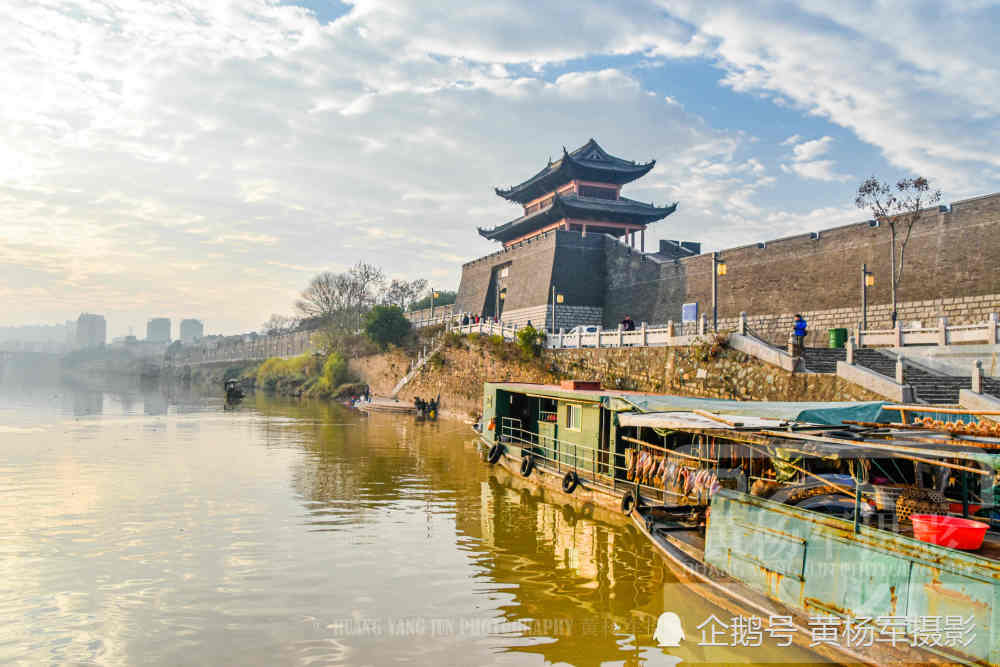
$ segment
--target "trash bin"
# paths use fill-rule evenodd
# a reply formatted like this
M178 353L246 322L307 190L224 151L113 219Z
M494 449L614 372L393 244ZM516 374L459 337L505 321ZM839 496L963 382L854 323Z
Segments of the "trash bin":
M833 328L829 330L829 348L842 348L845 346L848 334L848 330L845 328Z

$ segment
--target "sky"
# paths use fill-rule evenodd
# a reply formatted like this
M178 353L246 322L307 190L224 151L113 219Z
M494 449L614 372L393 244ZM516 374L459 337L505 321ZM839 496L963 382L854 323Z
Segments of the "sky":
M943 191L943 204L1000 190L1000 53L995 35L1000 6L989 2L858 1L736 2L701 0L577 0L573 2L434 0L277 1L267 0L5 0L0 9L0 213L0 325L60 322L86 311L106 314L110 336L143 331L149 317L201 318L208 334L257 330L271 313L291 313L296 294L321 270L343 271L359 261L380 264L392 278L426 278L438 289L457 289L462 263L497 249L475 232L519 217L519 208L494 195L493 187L514 185L592 137L612 154L637 161L658 160L650 175L625 187L622 195L660 205L678 202L678 211L647 231L647 250L662 238L698 241L709 251L868 219L852 202L859 182L873 173L889 181L920 173Z

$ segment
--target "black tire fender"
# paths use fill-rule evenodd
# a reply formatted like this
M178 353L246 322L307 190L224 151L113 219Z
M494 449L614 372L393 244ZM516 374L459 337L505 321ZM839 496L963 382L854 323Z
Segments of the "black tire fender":
M534 458L532 454L528 453L522 456L520 467L520 474L524 477L529 477L533 471L534 465Z
M562 489L568 494L572 494L578 485L579 483L579 478L574 471L569 471L564 476L562 480Z
M620 506L623 513L629 515L636 506L636 499L634 495L630 490L623 495Z
M492 465L496 464L500 459L502 457L504 448L502 444L496 442L491 448L488 453L487 462Z

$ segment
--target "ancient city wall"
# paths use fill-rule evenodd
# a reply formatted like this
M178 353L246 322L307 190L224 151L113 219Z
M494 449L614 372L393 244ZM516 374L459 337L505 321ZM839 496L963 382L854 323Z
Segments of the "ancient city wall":
M852 327L860 320L861 264L866 263L875 276L876 285L869 289L869 327L890 326L889 229L862 223L721 251L719 257L727 263L727 275L719 278L719 317L723 322L733 324L741 311L749 313L751 326L786 336L795 311L813 317L813 329L837 326ZM915 228L907 248L903 278L898 293L902 321L918 320L932 326L940 315L957 324L984 321L990 312L1000 311L1000 220L1000 193L954 203L949 209L928 212ZM711 317L712 258L709 253L688 258L658 262L656 258L628 252L627 248L611 243L606 254L605 326L612 326L627 313L635 320L656 323L680 320L682 303L698 302L700 312Z
M552 285L563 295L562 312L557 305L557 315L561 326L573 326L579 323L601 323L605 277L605 236L592 234L585 237L576 232L554 230L464 265L455 311L492 316L495 307L497 286L506 290L502 316L505 321L524 325L529 319L537 326L549 325L550 311L544 306L550 302ZM506 266L508 275L500 277L497 271Z
M228 361L263 360L272 357L292 357L313 350L311 339L314 331L298 331L274 336L234 336L217 339L212 339L193 344L185 345L166 359L169 363L176 366L204 363L214 363Z

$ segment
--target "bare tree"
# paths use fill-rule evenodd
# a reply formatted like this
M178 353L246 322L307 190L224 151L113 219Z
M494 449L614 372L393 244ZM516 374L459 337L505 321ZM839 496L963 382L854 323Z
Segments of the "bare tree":
M294 330L300 321L296 318L279 314L272 314L268 320L261 327L262 332L268 335L277 335L290 332Z
M897 289L903 274L906 247L910 239L914 225L921 219L927 207L937 204L941 198L940 190L930 190L928 179L920 176L899 180L894 188L872 175L859 186L855 203L858 208L871 210L874 219L880 223L888 226L890 234L890 277L892 308L892 323L894 327L898 318L897 303Z
M405 311L409 306L413 302L426 290L428 282L424 279L418 279L408 282L404 280L394 279L383 292L381 300L384 305L394 305L399 307Z
M324 272L314 277L303 291L295 305L298 312L305 317L320 321L325 325L341 332L359 329L361 318L376 302L377 296L381 293L384 282L384 274L380 268L374 265L360 262L347 272L340 274Z

